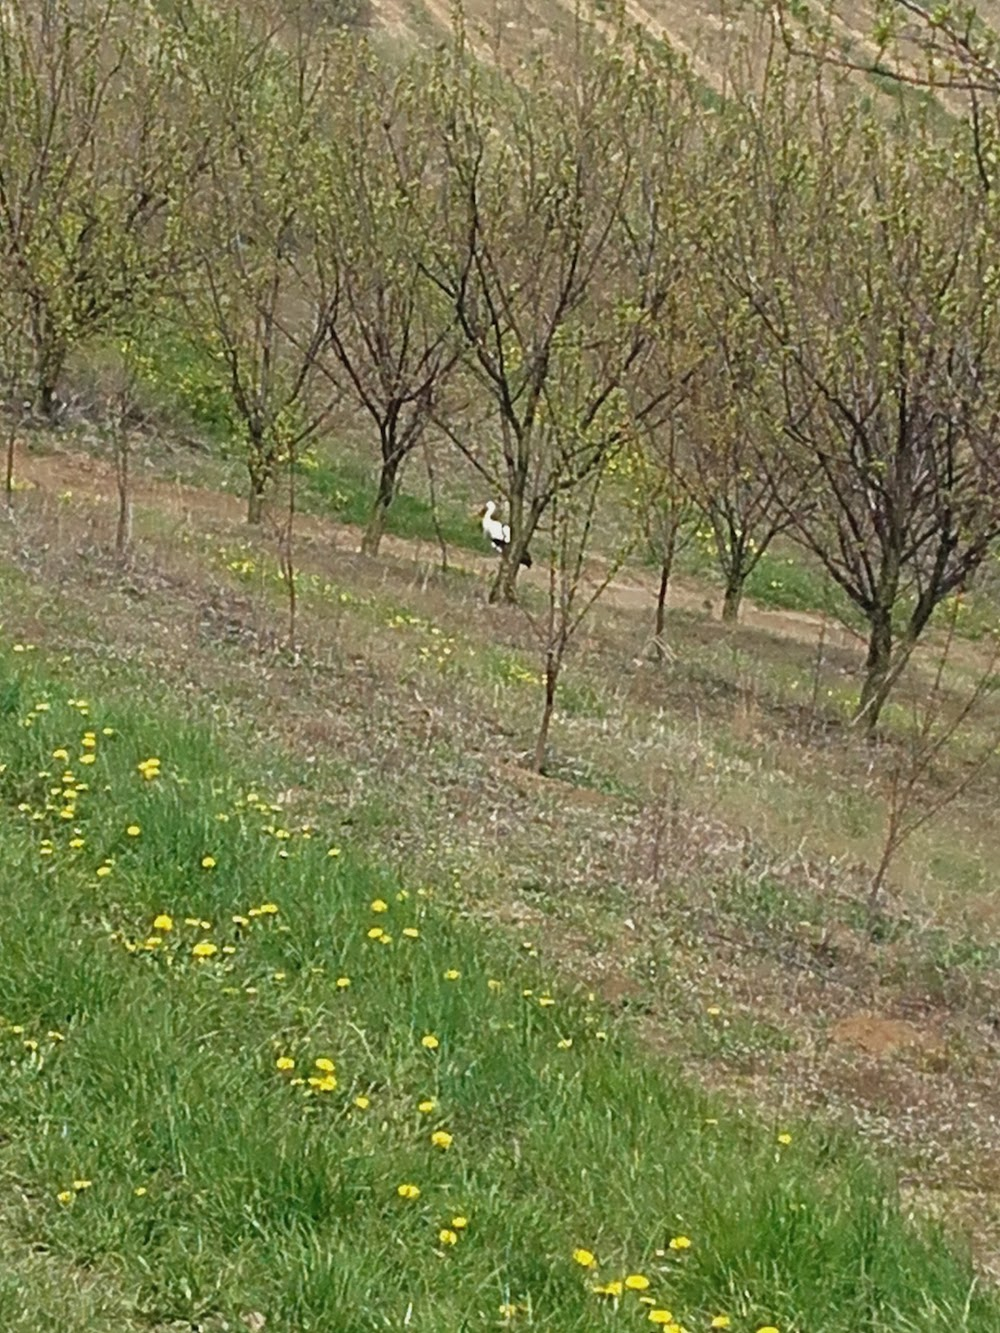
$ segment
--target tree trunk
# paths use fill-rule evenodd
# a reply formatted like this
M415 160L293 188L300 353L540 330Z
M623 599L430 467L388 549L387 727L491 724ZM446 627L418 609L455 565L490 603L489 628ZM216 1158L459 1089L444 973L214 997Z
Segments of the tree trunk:
M118 499L118 513L115 546L117 558L123 558L131 542L132 520L132 510L129 480L129 456L127 443L119 442L116 464Z
M509 500L510 507L509 520L511 543L503 552L501 563L489 592L488 601L492 604L516 604L517 598L516 585L522 559L526 553L539 517L532 510L530 520L526 523L525 516L524 478L518 477L511 489Z
M545 699L534 751L533 770L540 775L544 773L550 727L554 709L556 689L560 665L560 657L555 651L550 649L546 656L545 685Z
M46 419L50 420L55 416L56 393L55 381L45 378L37 385L37 404L41 413Z
M55 414L57 399L56 391L66 359L65 349L59 344L53 345L44 343L36 350L36 366L35 405L44 417L51 420Z
M54 328L49 311L44 301L37 299L32 303L31 322L31 337L33 352L33 407L50 420L54 416L56 404L56 389L65 364L67 349L65 342Z
M260 461L260 447L251 443L252 454L248 462L249 486L247 512L247 524L257 526L262 522L264 498L268 480L268 470Z
M517 600L516 582L519 569L519 561L511 557L511 547L504 555L489 592L488 601L492 604L500 604L515 605Z
M721 616L723 622L732 624L738 621L739 613L744 589L745 577L739 569L731 569L727 575Z
M394 450L388 457L384 457L379 479L378 490L369 521L363 536L361 550L364 555L376 556L386 527L388 509L395 497L400 459Z
M9 426L6 444L5 485L5 498L8 511L13 511L14 469L15 459L16 433L15 422L11 422Z
M658 649L662 657L662 639L665 628L665 617L666 601L671 571L672 559L665 559L661 565L660 578L656 606L655 633Z
M870 631L863 686L855 716L855 721L862 724L868 741L874 742L879 717L890 689L893 642L891 611L883 607L878 607L871 614L869 620Z

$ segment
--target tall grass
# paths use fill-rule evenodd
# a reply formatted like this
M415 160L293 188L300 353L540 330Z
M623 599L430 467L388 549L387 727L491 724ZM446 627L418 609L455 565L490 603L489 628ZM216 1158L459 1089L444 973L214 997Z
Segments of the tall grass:
M35 1255L0 1281L0 1328L91 1330L183 1320L232 1329L263 1315L266 1330L539 1328L569 1333L630 1325L815 1333L989 1332L1000 1326L1000 1300L978 1288L960 1245L903 1221L890 1177L844 1135L806 1125L770 1124L703 1095L676 1070L643 1054L588 995L559 989L543 965L435 905L433 884L395 881L360 849L333 846L295 794L267 792L217 738L129 697L85 700L76 685L47 679L28 654L0 651L0 865L8 892L0 923L0 1168L5 1184L0 1236L6 1252ZM100 1273L103 1302L90 1295Z

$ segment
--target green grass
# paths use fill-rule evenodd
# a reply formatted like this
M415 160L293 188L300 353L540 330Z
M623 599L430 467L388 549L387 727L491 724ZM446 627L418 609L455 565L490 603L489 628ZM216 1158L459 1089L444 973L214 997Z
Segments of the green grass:
M168 317L149 330L144 340L144 356L138 368L141 384L151 403L174 420L182 420L200 432L214 445L223 446L237 432L236 417L228 387L224 367L212 358L196 342L179 331L179 325Z
M648 1323L638 1293L598 1297L590 1287L634 1273L649 1279L648 1296L693 1333L724 1312L739 1333L772 1325L784 1333L924 1333L932 1327L987 1333L1000 1325L1000 1300L976 1286L969 1262L939 1235L903 1223L889 1172L871 1162L848 1136L825 1129L765 1123L700 1093L673 1067L653 1062L588 996L559 990L542 963L516 957L510 945L437 907L432 885L397 881L356 847L333 848L313 809L279 802L218 736L127 694L84 702L85 680L51 680L29 654L0 649L0 865L9 889L0 926L0 1128L0 1236L13 1257L0 1280L0 1328L96 1330L186 1320L221 1329L262 1313L268 1330L537 1328L573 1333ZM336 1086L297 1081L323 1076L316 1059L334 1061ZM573 1260L578 1247L598 1256L593 1272ZM401 1184L418 1185L419 1198L400 1198ZM277 786L282 760L267 760Z
M857 614L840 588L818 570L800 557L768 550L760 559L746 582L746 595L761 605L777 609L818 612L824 610L849 624L857 622Z
M348 456L333 461L323 457L300 466L299 473L304 483L302 506L306 511L327 515L342 523L365 527L370 519L376 494L375 453L372 466L367 468ZM441 535L448 545L487 552L478 522L461 508L446 504L438 508L437 523L430 502L400 489L387 513L386 532L397 537L437 544ZM328 455L335 446L324 446L324 453Z

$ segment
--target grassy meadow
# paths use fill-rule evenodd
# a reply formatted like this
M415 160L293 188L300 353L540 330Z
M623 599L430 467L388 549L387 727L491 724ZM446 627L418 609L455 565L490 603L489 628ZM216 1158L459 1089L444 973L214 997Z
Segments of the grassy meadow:
M868 1160L850 1136L814 1125L773 1120L699 1091L680 1066L639 1054L631 1034L600 1003L548 972L530 942L490 934L439 905L434 883L391 876L364 847L337 844L309 810L323 795L288 789L280 753L255 774L222 731L183 723L162 704L149 713L133 688L94 697L70 662L45 664L9 638L0 654L1 856L9 895L0 930L0 1020L4 1270L0 1280L0 1324L6 1329L257 1328L273 1330L538 1328L563 1331L658 1325L671 1329L842 1333L996 1329L1000 1300L977 1285L968 1259L945 1233L904 1219L889 1173Z

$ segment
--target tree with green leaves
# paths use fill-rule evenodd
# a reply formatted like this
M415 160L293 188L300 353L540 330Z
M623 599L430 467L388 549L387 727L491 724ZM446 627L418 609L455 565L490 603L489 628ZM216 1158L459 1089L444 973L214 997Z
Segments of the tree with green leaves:
M506 504L511 534L490 594L491 600L514 601L519 567L540 521L558 497L586 484L624 437L623 417L614 406L634 390L682 266L678 253L683 196L676 187L687 126L675 90L685 74L668 53L652 50L622 28L601 42L580 33L576 57L564 77L538 58L524 61L511 81L469 57L460 30L450 51L436 63L428 79L428 117L440 147L441 195L425 226L427 279L449 300L464 346L462 370L469 399L490 405L491 438L469 439L465 429L446 417L439 423ZM674 384L657 384L642 404L630 404L626 417L652 418L676 395Z
M995 263L996 207L978 183L975 148L967 125L945 134L925 116L888 123L860 104L811 81L807 98L786 68L763 95L744 99L724 131L729 170L720 187L733 200L729 230L708 245L725 281L753 313L757 334L781 369L782 470L792 463L797 477L787 506L794 533L840 586L867 623L868 650L856 718L871 737L888 694L942 601L968 585L1000 534L1000 477L995 450L1000 398L1000 280ZM819 108L813 116L788 114L795 98Z
M707 324L703 337L708 350L693 379L677 415L682 444L673 451L671 480L710 529L714 557L723 582L722 620L736 622L746 583L776 537L793 526L793 518L807 502L799 490L799 478L774 422L780 417L776 395L781 383L773 350L759 339L747 301L738 297L726 307L725 292L709 290L696 307Z
M388 70L365 42L342 47L343 67L331 94L326 153L329 161L314 243L325 264L335 267L337 278L319 369L345 399L354 401L373 425L378 438L378 484L361 549L376 555L405 462L420 446L459 353L452 306L424 276L426 246L419 223L433 213L437 191L430 140L416 131L419 64L412 63L399 72Z
M216 143L191 227L191 279L179 293L186 337L217 367L228 393L233 437L229 446L244 458L248 476L247 522L261 521L264 497L279 468L317 432L329 413L329 393L313 393L318 353L325 340L336 295L337 273L316 248L324 159L318 148L324 132L325 98L329 67L303 47L284 49L235 12L206 17L187 47L199 86L198 115Z
M68 355L89 337L110 333L133 307L153 301L176 268L178 231L186 197L202 168L205 150L186 114L189 99L184 70L176 59L175 28L149 8L118 0L99 5L31 4L24 0L8 0L0 18L0 188L0 272L9 295L26 307L32 359L33 404L50 416Z

